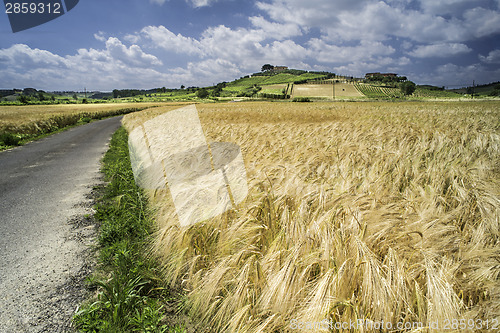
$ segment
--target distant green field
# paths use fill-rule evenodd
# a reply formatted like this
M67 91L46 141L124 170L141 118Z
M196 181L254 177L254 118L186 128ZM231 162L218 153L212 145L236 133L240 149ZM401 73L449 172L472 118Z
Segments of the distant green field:
M286 73L280 73L270 76L255 76L244 78L239 79L234 81L227 84L225 90L234 91L238 91L245 88L251 87L255 85L260 86L267 86L271 85L292 83L296 81L307 80L311 80L320 78L324 77L324 75L312 73L305 73L301 75L297 75Z
M281 94L283 91L283 89L286 89L288 85L289 84L277 84L265 86L263 86L261 91L260 92L260 93L275 94Z
M456 92L447 90L442 90L430 89L424 86L417 86L417 88L414 94L414 96L418 97L431 98L457 98L462 96L462 94L457 94Z
M499 96L500 94L500 82L495 82L490 84L474 86L473 90L475 95L483 97L484 96ZM469 89L465 88L457 89L453 89L452 91L457 93L458 94L470 94L470 93L472 89L470 86Z

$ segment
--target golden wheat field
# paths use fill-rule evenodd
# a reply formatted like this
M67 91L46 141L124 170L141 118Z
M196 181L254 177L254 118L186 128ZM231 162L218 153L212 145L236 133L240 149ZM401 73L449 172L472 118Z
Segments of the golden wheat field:
M349 331L372 332L483 331L500 325L500 106L498 102L315 103L273 103L263 102L196 105L207 140L235 143L241 147L247 171L249 194L243 204L219 217L184 228L180 228L168 191L150 192L151 202L156 209L157 227L153 249L161 258L165 271L165 279L174 286L181 286L188 292L185 308L210 332L288 332ZM124 116L124 125L129 129L175 106L148 110ZM351 326L359 320L363 320L363 326Z

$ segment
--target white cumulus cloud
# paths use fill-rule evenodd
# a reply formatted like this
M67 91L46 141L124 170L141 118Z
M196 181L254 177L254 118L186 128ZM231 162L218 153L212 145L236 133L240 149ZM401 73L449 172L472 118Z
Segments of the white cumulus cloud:
M5 49L0 49L0 63L4 68L13 67L20 69L38 67L50 67L67 68L68 63L65 58L47 51L36 48L32 49L28 45L22 44L17 44Z
M152 46L177 54L183 54L204 59L217 59L239 64L240 69L254 70L261 67L262 62L286 63L304 59L309 53L305 48L286 38L286 34L279 35L279 30L284 25L271 23L259 17L255 17L250 19L255 29L237 28L231 28L224 25L209 27L204 31L198 39L177 34L162 26L149 26L141 30L141 35L152 42ZM285 25L290 34L296 35L302 33L293 25Z
M308 43L314 55L319 61L327 63L343 63L357 61L365 61L373 59L378 56L387 56L392 54L396 51L393 47L386 45L381 42L373 41L361 41L358 45L352 46L346 46L330 44L321 39L313 38Z
M161 86L168 80L168 76L153 68L163 63L155 56L146 53L137 45L126 46L118 39L113 37L106 40L104 49L78 49L75 54L63 56L48 51L30 47L23 44L15 44L8 48L0 49L0 66L6 69L0 77L0 86L9 87L33 87L48 90L72 89L79 90L85 86L89 89L96 90L96 89L105 90L111 87L120 88L130 88L131 81L139 87Z
M262 32L266 37L275 39L279 40L291 37L300 36L303 34L300 28L297 24L289 23L283 24L275 22L271 22L267 20L261 16L254 16L249 18L250 21L254 27L262 31Z
M203 51L199 42L194 39L189 37L185 37L180 34L175 34L171 31L163 26L147 26L141 30L141 34L152 42L154 46L178 53L191 54L203 54Z
M162 63L156 56L143 52L141 48L137 45L132 45L127 48L118 38L110 37L106 42L107 53L108 52L112 59L120 61L128 65L138 67L145 67L157 65L162 65Z
M281 23L289 23L298 24L303 31L313 28L318 29L331 39L336 41L349 40L385 40L391 37L404 37L421 43L438 42L464 42L475 38L489 36L500 32L500 11L492 9L493 0L422 0L418 2L423 9L414 6L415 1L401 0L343 0L339 1L323 0L272 0L268 2L261 1L257 3L257 7L265 12L274 20Z
M480 55L479 57L482 62L489 64L500 64L500 49L497 49L492 51L486 56Z
M184 0L192 6L196 8L202 7L209 6L218 1L219 0ZM150 0L151 3L154 3L160 5L160 6L169 0Z
M218 0L188 0L186 1L192 5L192 6L196 8L200 7L209 6L217 1Z
M473 50L466 45L459 43L437 43L439 44L422 45L417 47L412 51L408 53L410 55L414 57L421 58L437 57L444 58L461 54L469 53Z

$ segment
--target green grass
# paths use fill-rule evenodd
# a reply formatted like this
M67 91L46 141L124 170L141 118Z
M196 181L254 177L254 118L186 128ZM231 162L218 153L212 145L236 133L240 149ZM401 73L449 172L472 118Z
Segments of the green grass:
M417 97L432 98L456 98L463 97L462 95L457 93L453 91L445 90L441 90L435 89L425 86L417 86L416 90L413 94Z
M33 97L28 96L27 105L45 105L68 104L90 104L113 103L123 103L160 102L185 101L196 100L196 93L191 89L178 89L163 93L151 93L127 97L99 99L94 99L89 97L85 98L83 94L79 95L77 100L70 96L63 96L55 95L55 101L50 100L52 99L41 101ZM25 105L17 99L17 96L11 95L6 98L0 98L0 106L6 106ZM86 103L82 103L84 99Z
M264 87L261 91L261 93L274 94L283 94L283 90L285 89L268 88Z
M128 138L126 130L121 128L113 136L110 147L103 160L103 169L108 184L104 189L97 205L95 216L100 223L98 240L99 258L99 269L88 280L90 287L97 290L97 294L83 305L74 317L74 322L79 332L157 332L162 333L185 332L183 326L173 320L165 307L173 302L175 309L178 296L165 286L161 281L161 272L155 259L148 256L148 239L153 230L153 220L147 206L147 199L141 190L135 185L133 173L131 169L127 142Z
M139 95L131 97L126 97L118 99L123 102L165 102L186 101L197 100L196 92L191 89L183 89L179 90L173 90L168 92L162 93L155 93L143 95Z
M4 132L2 133L0 133L0 148L3 147L16 146L20 144L21 138L20 136L12 133Z
M308 97L297 97L293 98L292 102L311 102L310 98Z

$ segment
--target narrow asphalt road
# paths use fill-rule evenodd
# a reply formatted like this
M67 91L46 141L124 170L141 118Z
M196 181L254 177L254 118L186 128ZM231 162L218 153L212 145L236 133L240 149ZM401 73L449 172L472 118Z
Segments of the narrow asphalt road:
M93 224L85 223L85 215L91 211L90 194L94 185L100 182L100 160L106 150L112 133L119 128L121 117L115 117L80 126L9 151L0 152L0 332L71 332L71 318L83 295L82 279L88 272L88 246L93 238Z

